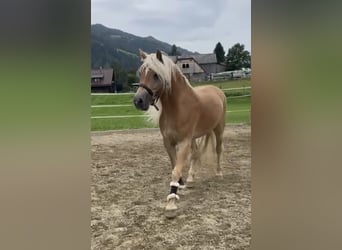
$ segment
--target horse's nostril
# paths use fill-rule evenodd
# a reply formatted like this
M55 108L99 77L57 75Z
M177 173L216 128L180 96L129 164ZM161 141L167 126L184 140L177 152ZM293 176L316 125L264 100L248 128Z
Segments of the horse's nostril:
M144 106L144 102L143 99L144 98L138 97L134 99L134 104L136 107L136 108L140 109Z

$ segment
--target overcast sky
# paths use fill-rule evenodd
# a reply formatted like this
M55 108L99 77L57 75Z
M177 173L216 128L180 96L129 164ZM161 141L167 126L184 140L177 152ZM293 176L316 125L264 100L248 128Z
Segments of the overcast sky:
M189 50L204 53L211 53L215 47L216 43L220 41L226 52L233 45L238 42L244 44L246 49L250 52L251 46L251 0L91 0L91 24L99 23L111 28L115 28L139 36L145 37L150 35L161 41L176 45Z

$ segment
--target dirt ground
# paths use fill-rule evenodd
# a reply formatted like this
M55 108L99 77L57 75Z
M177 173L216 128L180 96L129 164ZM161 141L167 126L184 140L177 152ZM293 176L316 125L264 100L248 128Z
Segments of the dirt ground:
M179 209L179 216L173 219L167 219L164 215L164 209L171 179L171 168L168 156L163 146L161 135L158 130L134 132L94 133L91 138L92 149L91 224L92 235L91 244L91 249L159 249L248 249L251 238L251 193L250 126L246 125L231 125L226 128L224 135L224 151L222 159L223 180L214 175L214 165L206 162L197 173L195 186L191 189L185 189L180 192ZM187 172L183 174L186 179Z

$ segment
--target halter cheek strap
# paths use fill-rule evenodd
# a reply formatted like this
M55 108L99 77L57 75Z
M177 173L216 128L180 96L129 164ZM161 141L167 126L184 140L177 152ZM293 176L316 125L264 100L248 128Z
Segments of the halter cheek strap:
M134 86L138 86L143 88L152 96L154 96L153 92L149 87L142 83L136 83L132 85Z
M157 100L158 102L159 97L155 95L151 89L149 87L142 83L133 83L132 86L136 86L144 88L149 94L152 98L152 102L153 103L149 104L155 107L158 112L159 110L159 109L156 104Z

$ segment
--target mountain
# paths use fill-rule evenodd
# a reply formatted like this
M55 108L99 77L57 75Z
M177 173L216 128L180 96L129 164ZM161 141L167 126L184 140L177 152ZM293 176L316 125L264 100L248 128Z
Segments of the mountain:
M155 52L158 49L167 53L171 51L172 45L158 40L151 36L145 37L141 37L115 29L109 28L99 24L95 24L91 26L91 68L98 68L102 66L103 68L110 67L114 64L119 64L122 69L129 71L135 71L141 63L138 54L139 48L149 53ZM177 47L177 51L181 54L196 54L180 47Z

